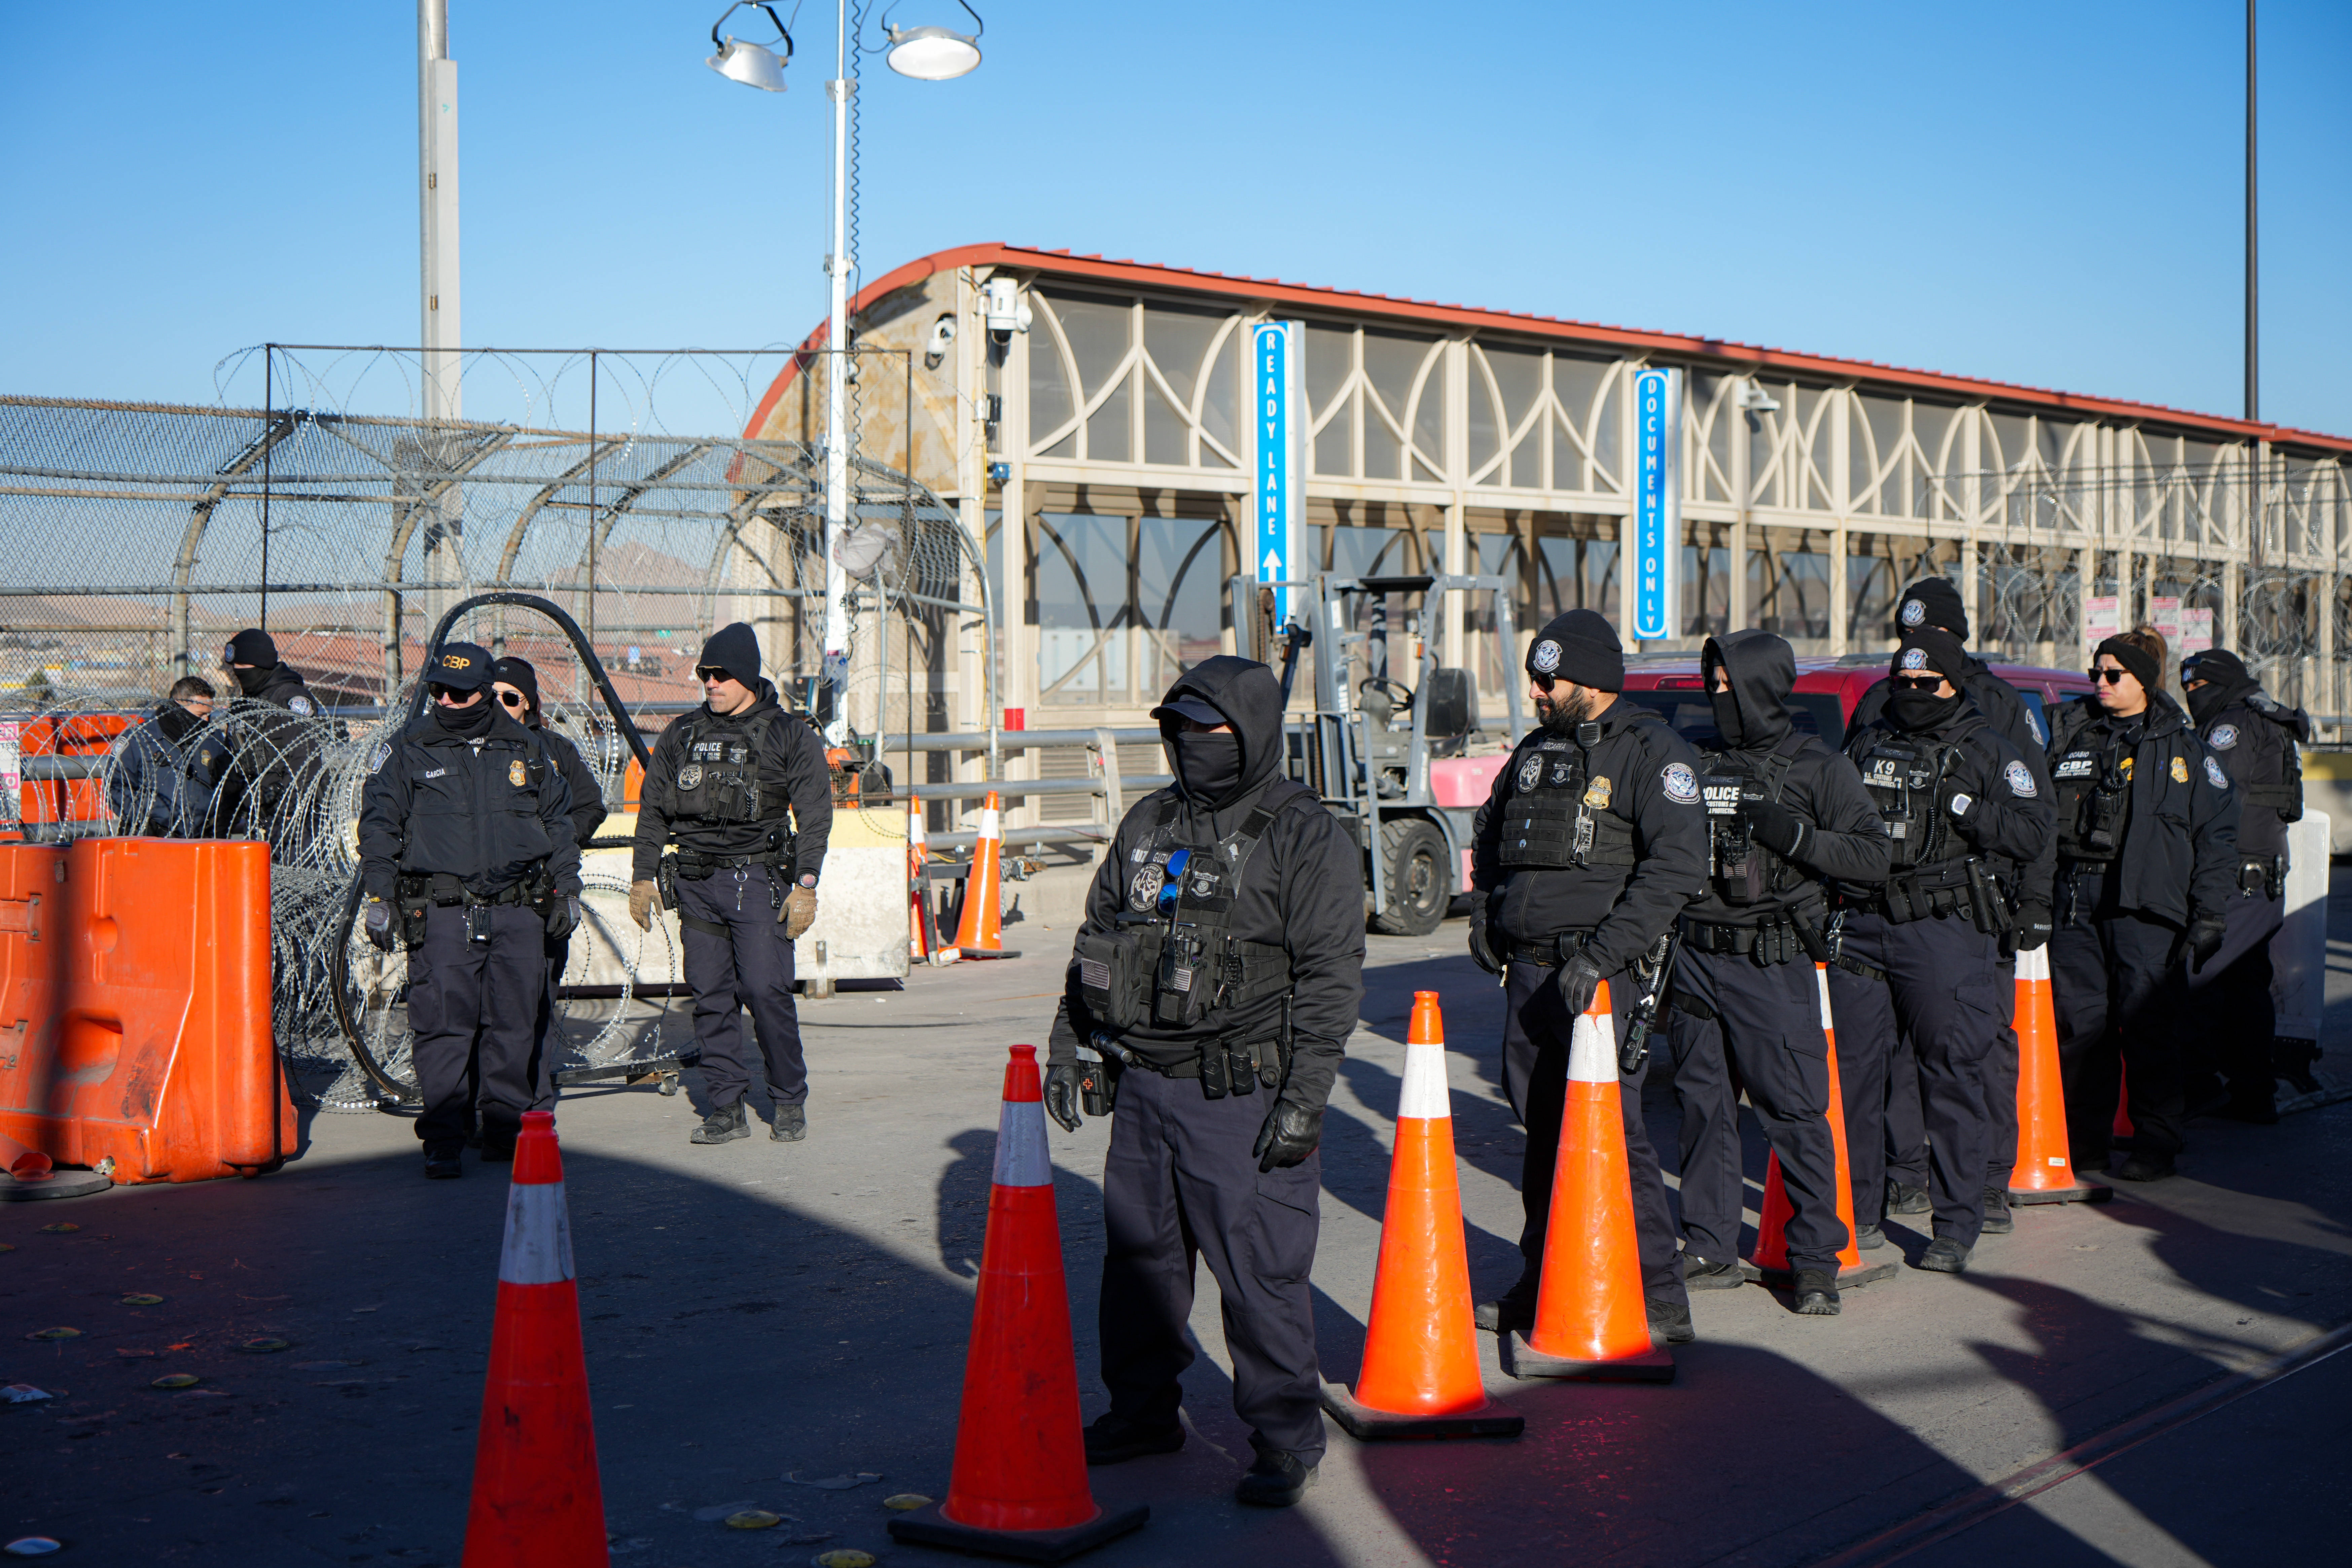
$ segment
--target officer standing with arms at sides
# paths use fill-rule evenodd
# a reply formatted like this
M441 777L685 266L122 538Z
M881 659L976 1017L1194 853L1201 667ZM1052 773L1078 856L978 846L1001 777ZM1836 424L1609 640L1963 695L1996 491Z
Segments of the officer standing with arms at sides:
M206 837L215 788L232 762L225 734L208 722L215 706L215 689L198 677L180 678L149 719L128 732L119 746L108 783L109 803L120 830L125 834L184 838Z
M2007 889L2012 910L2010 935L2002 942L2001 965L2007 984L2003 1026L1985 1061L1983 1072L1990 1131L1986 1181L1985 1232L2002 1235L2014 1229L2007 1195L2014 1166L2017 1138L2018 1042L2014 1028L2015 952L2043 946L2051 932L2055 839ZM1899 1038L1888 1065L1886 1155L1891 1213L1927 1213L1926 1139L1916 1054ZM1964 653L1965 672L1952 672L1951 680L2022 757L2044 802L2051 798L2044 751L2049 736L2019 690ZM1965 648L1970 629L1959 593L1948 579L1929 576L1906 587L1895 612L1900 632L1924 626L1948 631ZM1893 687L1891 677L1873 684L1857 701L1846 741L1883 713Z
M2112 1173L2124 1180L2150 1181L2172 1175L2183 1138L2182 958L2194 979L2222 952L2228 935L2227 910L2242 864L2236 841L2242 806L2227 774L2161 686L2166 652L2161 636L2144 626L2099 643L2094 659L2095 693L2058 708L2050 751L2059 835L2058 923L2051 946L2053 1004L2074 1168L2095 1173L2107 1163L2120 1074L2127 1087L2135 1150Z
M1180 677L1155 710L1177 783L1143 797L1126 815L1094 880L1052 1033L1044 1093L1048 1113L1072 1131L1085 1112L1114 1118L1102 1184L1106 1244L1099 1303L1101 1368L1111 1407L1085 1434L1089 1464L1113 1464L1182 1447L1181 1374L1194 1358L1187 1334L1198 1256L1203 1252L1220 1289L1235 1413L1249 1426L1255 1461L1236 1485L1239 1502L1289 1507L1313 1484L1325 1447L1309 1280L1318 1232L1321 1120L1343 1051L1360 1015L1365 915L1360 851L1312 792L1283 777L1282 688L1264 663L1216 655Z
M761 675L761 649L750 625L733 622L707 639L695 672L707 695L704 706L665 729L644 772L629 911L641 929L649 929L657 896L679 912L687 981L696 995L695 1024L709 1111L689 1142L712 1145L749 1136L749 1112L742 1100L751 1080L741 1014L748 1007L773 1100L772 1142L799 1142L805 1134L806 1068L793 992L795 941L816 917L819 881L832 824L832 781L822 742L807 722L780 707L773 685Z
M2288 867L2288 826L2301 819L2303 805L2298 744L2311 738L2307 715L2270 700L2236 654L2217 649L2189 655L2181 664L2182 687L2192 722L2230 780L2240 805L2236 885L2223 910L2227 933L2221 949L2202 971L2189 976L2186 1021L2195 1051L2189 1063L2191 1114L2226 1091L2217 1113L2233 1120L2275 1124L2273 1041L2276 1026L2270 942L2283 924L2284 881Z
M1571 1026L1607 980L1621 1048L1638 997L1655 984L1650 957L1706 881L1707 835L1696 754L1652 709L1621 700L1624 660L1616 631L1599 613L1580 608L1555 618L1532 641L1526 662L1538 726L1512 752L1475 820L1470 952L1484 969L1506 975L1504 1088L1528 1134L1522 1170L1522 1277L1497 1299L1477 1305L1477 1325L1500 1334L1533 1325L1563 1111ZM1648 1316L1654 1332L1676 1344L1695 1337L1663 1181L1641 1109L1645 1062L1621 1075L1621 1101Z
M509 716L533 732L565 781L571 802L570 815L575 845L584 849L608 815L600 782L569 738L543 726L535 668L525 659L511 657L498 658L492 665L492 695ZM547 1040L556 1015L557 993L566 969L572 932L549 930L546 945L547 977L535 1026L531 1077L534 1092L531 1109L552 1110L556 1099Z
M1701 659L1718 730L1716 747L1700 751L1701 786L1710 835L1707 892L1683 915L1680 950L1670 981L1675 1089L1680 1108L1684 1279L1689 1289L1734 1289L1743 1282L1738 1250L1745 1189L1738 1104L1742 1085L1775 1152L1793 1209L1785 1234L1796 1311L1806 1315L1839 1312L1838 1255L1846 1244L1828 1110L1829 1068L1815 954L1823 954L1822 875L1859 889L1883 882L1888 865L1887 832L1852 762L1818 737L1798 731L1785 704L1795 681L1794 655L1786 640L1760 630L1744 630L1706 642Z
M315 770L320 738L309 721L321 715L300 674L280 662L274 640L264 629L247 628L236 633L224 650L223 662L236 682L245 705L231 707L236 730L236 768L225 782L215 807L221 831L268 837L280 809Z
M1869 1069L1885 1060L1899 1029L1916 1051L1928 1142L1933 1238L1916 1267L1951 1274L1965 1270L1984 1225L1989 1130L1981 1066L2011 1011L1999 959L2011 915L2003 884L2044 852L2053 826L2049 804L2026 763L1949 678L1967 659L1958 639L1938 628L1922 627L1904 634L1891 665L1894 686L1885 712L1853 738L1846 748L1888 829L1889 874L1880 888L1839 888L1829 978L1843 1074L1848 1031L1858 1036L1854 1073L1843 1080L1858 1229L1881 1221L1884 1084Z
M416 1123L429 1178L457 1177L465 1137L468 1061L478 1059L484 1159L509 1159L535 1092L530 1072L537 1006L543 993L546 936L568 933L578 921L579 854L572 834L568 787L537 735L511 720L489 696L491 657L476 644L449 643L425 670L431 709L377 748L362 791L359 837L363 887L362 930L381 951L406 942L414 1059L424 1106Z

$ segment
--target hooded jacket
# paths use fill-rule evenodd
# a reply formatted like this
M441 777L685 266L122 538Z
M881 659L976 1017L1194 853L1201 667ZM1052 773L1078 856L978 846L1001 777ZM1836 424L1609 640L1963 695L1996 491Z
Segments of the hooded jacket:
M2184 927L2200 914L2220 918L2237 883L2241 803L2224 771L2170 697L2161 691L2151 693L2147 709L2131 719L2112 719L2091 694L2062 703L2053 718L2048 760L2053 774L2071 752L2105 752L2112 744L2126 748L2132 768L2124 837L2114 867L2116 900L2122 909L2143 912Z
M1241 785L1232 798L1213 805L1190 800L1180 782L1143 796L1125 816L1090 887L1080 938L1112 930L1122 906L1134 907L1132 879L1164 810L1173 805L1173 841L1203 848L1234 834L1260 805L1273 813L1271 822L1243 870L1232 905L1230 931L1234 939L1284 947L1290 969L1295 1058L1286 1097L1318 1110L1327 1100L1344 1047L1360 1019L1366 914L1362 856L1337 818L1308 790L1283 777L1284 744L1281 689L1270 669L1255 661L1218 655L1180 677L1165 700L1196 696L1225 718L1240 742ZM1279 1026L1280 997L1272 995L1252 1007L1225 1009L1188 1028L1166 1031L1145 1024L1120 1036L1121 1044L1155 1067L1177 1067L1196 1060L1202 1046L1211 1040L1242 1043L1271 1037ZM1078 1043L1098 1027L1082 1000L1075 950L1063 998L1051 1028L1050 1061L1073 1062Z
M2235 845L2244 857L2284 857L2287 852L2287 826L2302 815L2298 743L2310 740L2310 721L2303 710L2272 701L2252 677L2230 681L2209 706L2207 718L2197 726L2201 739L2229 777L2242 808Z
M1706 641L1702 653L1702 670L1723 668L1737 712L1737 735L1719 735L1700 752L1703 770L1713 771L1717 757L1736 755L1769 778L1766 759L1778 755L1788 759L1777 798L1806 828L1790 859L1806 877L1795 886L1769 901L1731 906L1713 879L1686 914L1709 924L1753 925L1787 911L1815 910L1823 900L1822 876L1857 886L1883 882L1887 873L1889 845L1885 826L1852 762L1814 735L1799 735L1786 704L1795 680L1794 655L1784 638L1752 628Z
M690 732L712 725L758 733L761 778L782 781L790 806L793 849L791 879L821 876L833 818L831 773L822 740L804 720L781 708L772 682L759 677L752 706L737 715L717 716L707 703L666 728L652 751L640 789L640 805L633 857L633 879L652 880L656 877L663 850L672 843L697 855L719 859L761 859L768 854L770 835L782 820L724 823L676 820L678 771L686 762Z
M231 671L242 691L247 675L262 676L249 695L238 695L217 720L234 752L234 765L221 783L214 810L222 833L251 833L268 837L271 823L289 800L322 776L320 752L331 730L300 675L282 662L265 670Z

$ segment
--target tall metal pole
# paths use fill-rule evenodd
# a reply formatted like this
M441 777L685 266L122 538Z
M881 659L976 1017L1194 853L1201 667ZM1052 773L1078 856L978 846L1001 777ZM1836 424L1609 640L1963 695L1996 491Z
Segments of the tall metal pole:
M847 77L847 0L839 0L836 41L836 78L826 84L833 105L833 247L826 263L830 285L826 439L825 605L822 667L834 689L835 711L826 737L837 745L846 731L847 577L841 563L841 542L847 524L849 432L845 424L846 321L847 280L856 265L849 250L847 226L847 110L856 83Z
M2244 274L2244 418L2250 422L2259 420L2259 296L2257 195L2256 0L2246 0L2245 247Z
M420 343L422 347L423 416L428 424L421 468L429 474L451 454L432 431L436 424L462 418L458 245L458 146L457 66L448 57L446 0L418 0L420 209ZM458 541L462 531L462 496L453 485L434 502L423 533L428 626L446 609L445 584L458 577Z

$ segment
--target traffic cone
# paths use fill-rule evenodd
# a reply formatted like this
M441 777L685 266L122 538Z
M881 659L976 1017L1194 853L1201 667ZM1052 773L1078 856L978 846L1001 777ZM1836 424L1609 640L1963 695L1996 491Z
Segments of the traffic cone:
M2051 976L2046 948L2033 948L2018 953L2016 1016L2019 1048L2017 1159L2008 1191L2011 1205L2077 1202L2105 1202L2113 1196L2111 1187L2079 1181L2072 1168L2062 1074L2056 1047Z
M1602 982L1590 1008L1573 1021L1561 1127L1534 1328L1525 1334L1514 1330L1504 1342L1504 1368L1513 1377L1671 1382L1675 1368L1670 1353L1649 1332L1622 1116L1615 1035L1607 984Z
M1015 1044L1005 1073L992 1185L950 1485L946 1500L890 1519L888 1531L897 1540L1044 1563L1059 1563L1140 1526L1150 1515L1147 1504L1107 1513L1094 1502L1087 1481L1067 1299L1035 1047Z
M974 853L967 871L954 952L961 959L988 959L1018 957L1018 952L1003 950L1001 936L1000 861L1002 838L1000 794L992 789L985 796Z
M1322 1405L1359 1440L1461 1436L1516 1436L1523 1431L1524 1417L1486 1396L1479 1363L1444 1065L1442 1018L1436 992L1414 992L1393 1154L1361 1373L1355 1391L1327 1382L1322 1388Z
M1833 1147L1837 1215L1847 1238L1839 1254L1838 1285L1843 1289L1894 1277L1898 1272L1894 1262L1864 1263L1859 1251L1853 1207L1848 1142L1843 1122L1842 1089L1825 963L1815 963L1823 1029L1828 1053L1828 1118ZM1741 1268L1749 1279L1785 1288L1793 1281L1787 1259L1785 1228L1793 1212L1776 1152L1769 1154L1756 1248Z
M918 799L908 802L908 865L909 900L909 959L918 962L932 962L936 946L935 934L931 928L926 899L927 879L922 875L929 860L923 804Z
M463 1557L464 1568L584 1568L609 1561L560 1152L551 1111L526 1111L515 1146L493 1332Z
M2136 1137L2136 1129L2128 1112L2128 1092L2127 1069L2119 1063L2117 1100L2112 1129L2112 1136L2118 1141L2128 1140Z

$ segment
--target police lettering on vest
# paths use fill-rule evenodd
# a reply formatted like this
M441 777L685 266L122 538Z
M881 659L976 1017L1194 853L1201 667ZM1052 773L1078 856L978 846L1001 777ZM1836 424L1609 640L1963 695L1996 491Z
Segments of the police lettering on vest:
M743 721L704 714L688 719L683 757L675 778L673 820L728 824L781 820L789 814L789 782L769 755L770 729L783 717L771 709Z
M1740 907L1772 901L1803 881L1802 872L1780 854L1752 839L1747 806L1756 801L1780 802L1794 757L1790 754L1806 738L1793 730L1773 751L1759 757L1744 751L1701 751L1700 791L1707 816L1709 833L1709 873L1718 895L1727 906Z

